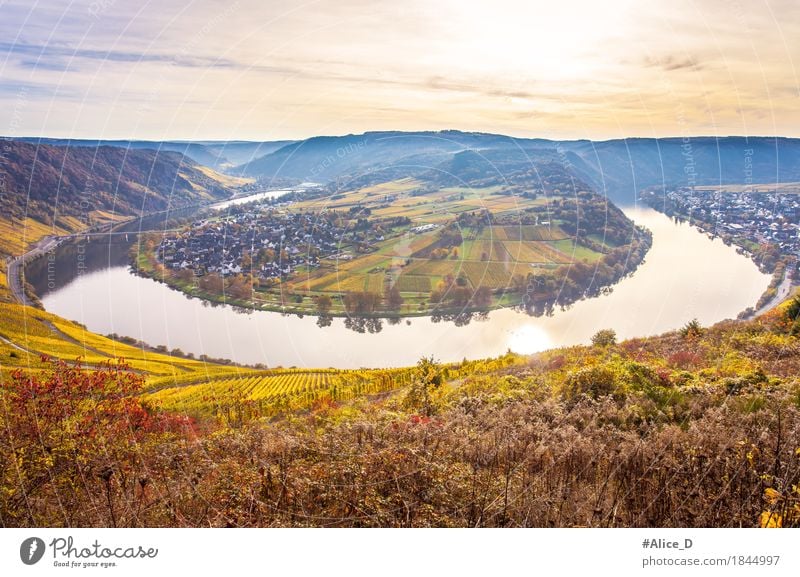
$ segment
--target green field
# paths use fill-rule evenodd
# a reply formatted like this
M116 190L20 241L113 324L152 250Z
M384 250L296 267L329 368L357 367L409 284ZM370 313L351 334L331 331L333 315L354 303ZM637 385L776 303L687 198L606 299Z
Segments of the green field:
M335 298L346 292L363 291L382 294L386 275L375 272L376 267L394 273L398 290L407 298L416 302L426 299L447 276L466 276L472 289L487 287L494 291L509 287L515 274L527 275L534 264L546 268L569 263L573 260L585 259L591 262L601 258L601 254L579 245L557 223L529 224L500 224L460 230L464 240L460 246L450 247L450 253L444 258L431 258L432 251L436 249L441 229L463 213L485 209L497 219L514 220L514 215L548 204L546 199L531 199L505 194L501 186L478 188L447 187L417 195L411 194L426 183L407 178L351 191L334 199L329 197L296 203L291 209L300 211L369 209L373 217L408 217L412 224L373 247L375 251L346 262L325 261L316 271L288 281L281 287L285 291L302 293L310 297L327 294ZM438 225L436 229L416 234L412 229L426 224Z

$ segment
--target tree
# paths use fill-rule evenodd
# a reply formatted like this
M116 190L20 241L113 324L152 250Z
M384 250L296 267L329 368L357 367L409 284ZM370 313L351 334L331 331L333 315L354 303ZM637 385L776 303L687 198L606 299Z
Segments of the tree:
M681 328L679 332L681 336L687 339L692 339L699 338L703 333L703 329L698 320L695 318L690 321L685 325Z
M422 415L429 416L435 414L442 385L444 381L442 369L432 358L422 357L413 371L413 380L409 390L404 400L404 407L419 411Z
M314 298L316 306L318 313L322 315L326 315L330 310L332 306L332 300L330 296L326 295L320 295Z
M612 329L601 329L592 337L591 341L594 346L601 347L605 347L612 346L616 344L616 332Z
M191 269L187 268L183 268L178 271L176 275L177 279L185 283L191 283L194 279L194 273Z
M473 302L475 307L483 309L487 309L491 306L492 298L492 292L490 288L486 286L480 286L475 292L473 296Z
M391 286L387 286L385 291L384 298L387 308L394 311L398 310L402 307L404 300L396 284L392 284Z
M343 300L346 311L351 314L364 314L373 313L380 301L380 295L368 292L348 292L343 296Z
M241 275L237 275L229 281L228 288L228 292L232 298L239 300L244 300L252 298L252 284L250 280Z
M215 294L223 294L223 282L222 278L218 273L214 272L204 276L200 279L199 284L201 289L207 292Z

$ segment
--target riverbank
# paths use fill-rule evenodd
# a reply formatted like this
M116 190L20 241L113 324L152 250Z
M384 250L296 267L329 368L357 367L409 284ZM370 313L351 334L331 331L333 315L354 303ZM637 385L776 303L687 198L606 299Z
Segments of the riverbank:
M115 226L126 224L136 219L126 219L92 226L80 231L66 235L48 235L35 242L29 250L18 256L7 258L7 269L8 287L14 300L23 305L41 307L36 295L29 291L24 280L24 271L25 265L52 252L65 242L77 238L95 236L104 236L111 233Z
M520 276L514 286L493 289L473 287L464 300L434 299L434 292L426 299L412 298L397 291L398 302L391 307L390 284L385 284L382 293L298 291L294 288L284 289L284 282L270 289L254 289L252 280L243 285L235 279L216 276L218 288L209 291L206 277L194 277L190 269L169 269L158 260L155 248L158 238L140 243L139 250L130 256L130 263L136 274L162 283L190 297L221 305L228 305L246 309L329 318L399 319L431 316L445 318L485 313L495 310L516 308L535 316L551 314L555 307L567 307L584 299L598 296L613 289L614 285L634 273L644 260L652 245L652 233L644 227L636 227L636 233L629 244L614 249L597 262L590 263L577 259L549 270L548 277L529 274L527 278ZM452 287L442 291L445 296L460 289L454 281ZM344 270L338 283L347 284L350 273ZM348 297L358 297L370 305L361 307L361 302L348 302Z
M782 303L792 296L796 290L800 285L795 283L793 279L788 277L785 273L781 281L775 289L775 294L768 302L758 309L746 319L749 320L756 318L776 308Z
M641 200L655 210L671 218L685 222L712 238L720 238L726 243L734 246L757 265L761 271L772 275L772 280L753 307L749 307L740 313L738 318L747 320L752 319L773 309L788 298L798 286L798 260L800 253L796 253L796 246L788 240L793 234L785 231L775 232L781 228L777 221L788 217L779 213L764 217L764 213L773 201L768 193L756 193L754 197L761 198L742 210L740 202L730 214L720 211L709 213L709 199L699 199L687 189L670 192L647 190L642 193ZM741 193L737 192L729 195L738 200ZM714 216L714 223L707 219Z
M769 283L769 277L759 272L753 263L719 240L714 241L687 224L677 224L654 210L630 208L626 210L632 220L653 232L653 245L642 265L605 294L579 301L568 307L555 307L551 313L536 318L509 308L451 318L424 316L386 321L380 319L334 318L216 305L175 290L166 285L133 273L123 255L118 264L109 266L107 255L100 251L88 274L66 279L64 284L40 294L47 310L82 323L96 333L125 335L147 343L247 364L263 363L272 366L359 368L374 365L379 358L382 366L407 366L432 353L441 362L493 357L510 350L527 353L589 342L598 329L614 328L619 339L649 336L678 328L696 317L704 326L735 317L740 311L753 304ZM33 286L47 285L32 278Z

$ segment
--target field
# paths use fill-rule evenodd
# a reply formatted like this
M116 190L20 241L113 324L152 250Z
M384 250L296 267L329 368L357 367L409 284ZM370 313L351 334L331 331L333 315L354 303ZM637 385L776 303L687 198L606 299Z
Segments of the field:
M519 226L503 226L493 227L484 231L484 236L488 236L493 237L499 240L525 241L551 241L569 238L567 234L557 226L541 225L523 225Z
M388 391L407 384L407 370L367 370L353 371L330 369L261 369L217 364L160 353L130 345L87 331L78 325L41 310L14 304L0 304L0 311L3 321L0 331L0 389L17 369L34 375L51 369L52 362L46 358L79 363L88 370L121 361L132 370L145 377L143 399L159 409L202 417L218 418L223 421L272 415L284 410L306 408L322 397L345 400L364 394Z
M512 278L515 272L521 274L526 266L518 263L482 262L468 261L463 263L462 269L473 288L483 287L487 287L493 290L500 289L510 286Z
M430 278L426 276L403 274L396 281L399 292L426 293L430 292L431 288Z
M404 298L415 305L426 300L445 277L466 275L473 291L483 286L495 290L509 287L514 274L526 275L534 264L546 268L570 263L574 259L598 260L602 255L578 244L554 221L543 221L538 224L502 224L460 229L463 239L460 246L448 247L449 252L444 258L431 256L441 247L439 239L443 228L464 213L486 209L497 219L507 223L526 211L545 206L548 201L507 195L501 186L474 188L449 187L418 193L425 183L407 178L295 204L291 209L301 211L368 209L373 217L407 217L412 224L371 247L374 251L347 261L331 259L323 260L319 268L309 272L303 272L283 283L279 289L283 293L300 293L310 297L326 294L336 297L346 292L369 292L382 294L387 271L392 273ZM414 232L415 227L429 224L437 226L432 231ZM303 306L307 312L313 312L313 298L307 298ZM411 313L413 304L400 310ZM337 311L338 301L334 298L333 312Z

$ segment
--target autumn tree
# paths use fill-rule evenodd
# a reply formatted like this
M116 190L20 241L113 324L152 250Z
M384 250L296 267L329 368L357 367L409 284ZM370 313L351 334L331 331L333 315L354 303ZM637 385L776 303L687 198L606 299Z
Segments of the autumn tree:
M351 314L366 314L374 312L380 302L380 294L366 292L347 292L343 297L343 301L346 311Z
M332 300L330 296L326 295L318 295L314 299L318 313L322 315L326 315L330 310L332 306Z
M442 368L434 361L433 357L423 357L417 364L413 372L412 383L403 402L405 407L419 412L424 415L429 416L436 412L438 404L437 402L444 379Z
M396 311L402 307L404 300L400 293L396 283L386 287L384 294L384 300L388 309Z
M194 278L194 274L192 270L188 268L184 268L179 270L176 274L176 278L180 281L185 283L189 283L193 282Z
M199 285L201 289L207 292L215 294L223 294L223 279L218 273L214 272L202 277L199 282Z
M252 298L252 284L250 280L242 275L236 275L228 281L228 285L227 290L229 295L233 298L239 300L246 300Z
M182 418L162 417L151 411L138 394L144 385L144 377L130 371L124 363L108 363L98 370L91 370L59 360L53 361L49 369L40 373L14 372L0 395L0 424L4 433L0 439L0 508L4 525L50 526L86 524L79 516L90 513L103 516L103 524L111 527L122 523L122 516L131 512L114 506L117 494L131 488L128 482L146 478L148 474L140 459L164 432L179 430L189 422Z
M612 329L603 329L594 334L591 341L594 346L601 347L607 347L616 344L616 332Z
M679 331L680 335L685 338L690 340L698 338L703 335L703 330L702 326L696 318L694 318L683 326Z

